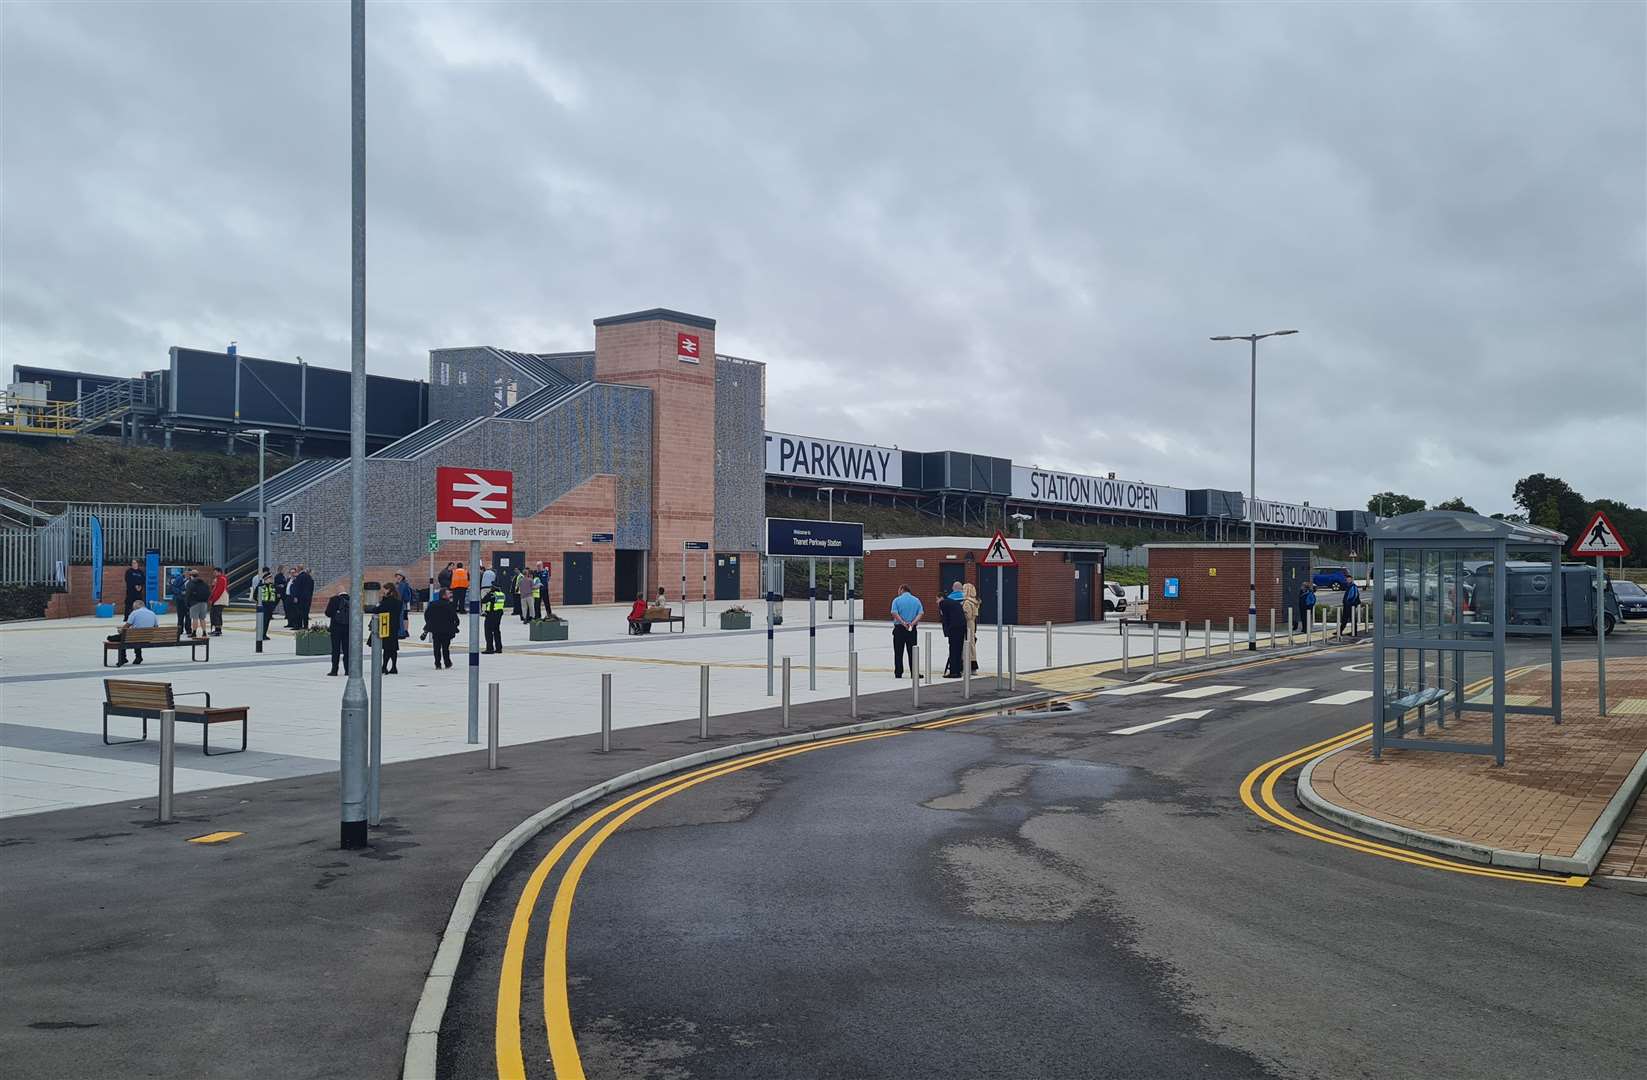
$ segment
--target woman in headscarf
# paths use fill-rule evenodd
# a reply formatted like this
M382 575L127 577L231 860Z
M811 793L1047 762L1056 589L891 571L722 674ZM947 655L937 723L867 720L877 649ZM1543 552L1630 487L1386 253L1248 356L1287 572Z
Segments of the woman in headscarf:
M978 668L976 657L977 647L976 636L977 624L981 607L975 584L966 581L962 587L963 597L962 604L967 626L967 654L970 659L972 672L976 672Z

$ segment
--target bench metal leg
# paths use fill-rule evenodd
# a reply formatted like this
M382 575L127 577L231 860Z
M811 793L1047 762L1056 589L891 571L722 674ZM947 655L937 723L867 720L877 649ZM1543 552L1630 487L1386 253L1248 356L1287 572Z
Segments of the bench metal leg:
M147 738L147 717L141 717L143 734L141 738L110 740L108 724L109 715L105 713L103 717L103 744L108 745L119 745L144 742Z
M204 756L226 756L232 754L244 752L247 748L247 730L249 719L249 714L242 722L242 745L238 750L220 751L215 754L209 750L209 731L213 725L209 723L202 723L203 735L202 749Z

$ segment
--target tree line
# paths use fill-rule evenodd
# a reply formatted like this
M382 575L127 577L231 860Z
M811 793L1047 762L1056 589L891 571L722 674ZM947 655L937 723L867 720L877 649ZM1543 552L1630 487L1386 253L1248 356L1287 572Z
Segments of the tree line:
M1536 472L1517 481L1511 497L1519 512L1490 514L1492 518L1537 525L1558 530L1575 539L1597 510L1605 512L1631 551L1631 556L1623 561L1628 566L1647 566L1647 509L1632 507L1618 500L1605 498L1589 500L1560 478ZM1382 516L1394 516L1430 509L1478 512L1461 498L1452 497L1427 508L1426 500L1399 493L1387 491L1370 496L1366 509Z

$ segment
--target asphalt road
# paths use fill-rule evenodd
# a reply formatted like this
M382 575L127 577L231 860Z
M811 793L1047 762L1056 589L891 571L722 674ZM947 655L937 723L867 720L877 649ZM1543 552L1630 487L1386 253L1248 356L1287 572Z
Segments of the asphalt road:
M999 717L814 750L706 780L646 808L585 857L567 924L566 978L549 977L549 1020L564 985L577 1055L549 1061L544 952L557 893L566 894L562 858L522 926L519 1059L529 1077L641 1078L928 1077L1606 1077L1647 1073L1647 898L1614 891L1484 879L1377 858L1285 832L1256 819L1236 795L1242 776L1259 764L1364 723L1365 706L1316 704L1323 696L1367 686L1365 648L1202 676L1184 686L1241 685L1243 689L1178 702L1153 694L1097 697L1066 713ZM581 818L525 847L494 886L469 937L442 1033L441 1076L499 1076L499 983L518 899L534 868ZM1266 703L1235 697L1285 686L1311 691ZM1111 733L1202 708L1211 712L1124 736ZM1569 659L1594 647L1569 639Z

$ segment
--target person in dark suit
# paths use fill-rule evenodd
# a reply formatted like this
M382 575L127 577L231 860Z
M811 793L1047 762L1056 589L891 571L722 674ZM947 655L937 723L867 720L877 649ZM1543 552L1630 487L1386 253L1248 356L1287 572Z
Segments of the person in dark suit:
M432 638L435 664L436 669L452 667L450 647L460 628L460 619L449 589L441 587L425 609L425 624L421 638Z
M942 629L948 645L948 653L944 673L945 678L962 678L963 650L968 634L968 622L963 601L965 597L958 582L952 586L951 591L940 600L939 611Z
M139 560L132 559L123 576L124 586L124 615L129 616L132 612L134 603L143 598L146 584L146 576L140 565Z
M294 574L288 585L288 627L294 629L304 629L309 625L314 588L314 581L306 566L300 565L294 567Z
M398 590L393 583L383 588L376 610L377 615L386 613L390 616L387 636L380 636L379 646L382 650L383 673L387 675L398 674L398 653L401 622L403 615L403 604Z
M348 640L350 617L350 599L347 591L340 591L328 601L324 614L329 622L332 667L328 675L337 676L341 656L344 669L344 675L348 675Z

